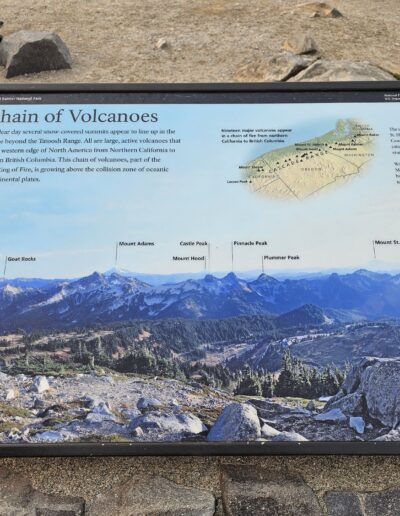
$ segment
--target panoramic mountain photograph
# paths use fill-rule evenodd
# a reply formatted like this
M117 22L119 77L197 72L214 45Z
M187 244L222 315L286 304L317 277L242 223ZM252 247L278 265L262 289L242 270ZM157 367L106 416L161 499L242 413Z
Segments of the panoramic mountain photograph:
M244 279L232 272L222 276L209 274L164 283L161 276L147 277L114 268L103 274L97 272L74 280L29 278L2 279L0 283L0 380L4 393L0 430L1 442L113 442L136 441L159 442L268 441L397 440L397 413L400 337L400 274L374 272L362 269L349 273L308 274L301 277L276 278L265 273ZM393 378L393 391L387 389L388 379Z

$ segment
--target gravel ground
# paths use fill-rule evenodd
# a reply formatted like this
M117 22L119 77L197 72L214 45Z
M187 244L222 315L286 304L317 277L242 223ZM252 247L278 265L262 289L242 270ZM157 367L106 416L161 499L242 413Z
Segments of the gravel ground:
M75 63L70 71L48 72L5 80L0 72L0 81L11 82L75 83L80 82L232 82L236 71L243 63L255 61L278 51L286 37L298 32L313 35L324 57L337 59L368 60L398 73L400 69L400 39L399 35L400 13L398 0L334 0L330 3L344 13L344 18L312 18L307 14L291 14L292 10L301 0L250 0L243 2L231 0L66 0L58 3L53 0L2 0L0 19L5 21L4 35L21 29L55 31L64 39L71 51ZM169 47L156 50L155 45L159 38L166 38Z

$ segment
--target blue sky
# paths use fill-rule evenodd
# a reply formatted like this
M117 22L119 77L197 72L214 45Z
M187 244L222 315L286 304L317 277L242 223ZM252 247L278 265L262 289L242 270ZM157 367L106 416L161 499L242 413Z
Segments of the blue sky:
M38 261L27 264L8 264L8 276L73 277L106 270L114 265L115 242L145 240L156 242L156 247L148 249L120 248L118 266L138 272L153 273L199 272L204 264L178 264L172 261L172 255L205 254L201 250L181 248L178 242L188 240L208 240L211 245L211 270L231 270L230 244L232 240L268 240L267 248L236 249L235 264L238 271L259 268L262 254L300 254L301 260L290 267L302 270L318 270L330 268L372 266L372 239L400 239L400 185L396 184L388 127L397 125L400 118L400 103L369 104L206 105L96 106L101 112L129 111L158 112L159 122L151 124L73 124L65 116L63 124L39 124L40 129L82 129L174 129L183 143L175 146L176 152L163 156L161 164L169 167L169 173L75 174L42 174L40 184L0 183L0 261L7 256L34 255ZM221 128L293 128L292 134L285 145L319 135L333 128L338 118L356 118L370 124L380 136L375 158L369 170L348 184L303 201L270 199L252 192L244 185L227 184L227 179L240 179L239 166L254 157L277 146L254 144L220 144ZM379 250L379 260L400 265L400 250L392 247ZM7 107L9 112L27 109L42 115L58 107L45 106ZM33 129L32 125L13 124L18 130ZM281 263L269 265L268 273L283 267ZM61 106L65 109L91 109L87 106ZM0 130L10 128L3 124Z

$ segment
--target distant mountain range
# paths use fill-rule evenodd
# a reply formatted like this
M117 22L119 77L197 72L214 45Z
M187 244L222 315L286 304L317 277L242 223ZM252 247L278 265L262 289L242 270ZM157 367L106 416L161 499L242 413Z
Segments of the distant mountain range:
M192 319L223 318L241 315L268 314L284 314L305 305L314 305L323 309L324 317L344 321L349 321L387 317L400 317L400 276L363 270L359 270L353 273L340 275L335 272L327 276L280 280L264 274L253 280L243 280L232 272L221 278L210 275L204 277L159 285L154 285L125 274L111 271L105 274L95 273L88 276L72 280L14 280L0 283L0 331L18 328L64 328L135 319L184 318ZM297 317L295 313L285 317Z

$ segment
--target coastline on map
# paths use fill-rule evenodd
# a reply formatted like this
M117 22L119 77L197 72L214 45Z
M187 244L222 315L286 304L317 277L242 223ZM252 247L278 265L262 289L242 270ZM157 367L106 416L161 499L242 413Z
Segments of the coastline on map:
M309 197L324 193L327 189L336 188L364 173L368 165L374 157L375 142L377 135L370 125L353 119L338 119L334 129L313 138L265 152L242 167L243 174L251 190L272 198L304 200Z

